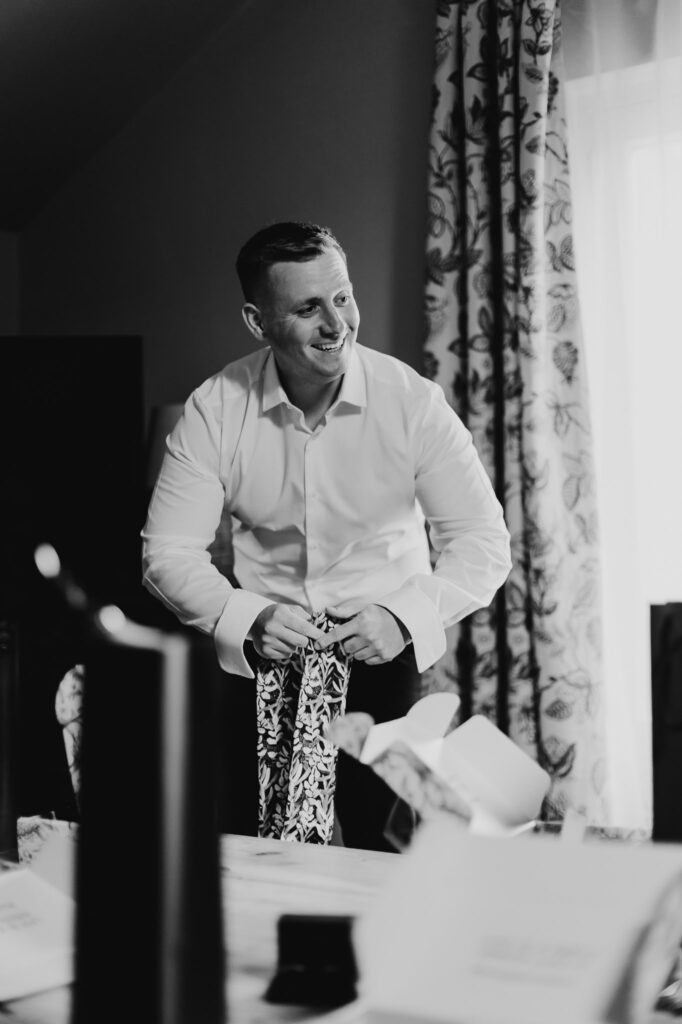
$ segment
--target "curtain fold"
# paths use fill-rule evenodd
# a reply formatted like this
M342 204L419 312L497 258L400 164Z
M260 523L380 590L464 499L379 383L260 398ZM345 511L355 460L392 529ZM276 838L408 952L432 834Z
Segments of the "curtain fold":
M462 699L462 717L484 713L551 773L553 782L543 815L560 819L570 807L598 823L606 818L598 545L591 435L572 242L569 167L565 120L559 3L497 0L443 0L438 8L430 154L427 258L425 367L467 425L501 500L512 536L513 570L490 608L480 610L449 631L448 653L426 676L425 689L454 689Z

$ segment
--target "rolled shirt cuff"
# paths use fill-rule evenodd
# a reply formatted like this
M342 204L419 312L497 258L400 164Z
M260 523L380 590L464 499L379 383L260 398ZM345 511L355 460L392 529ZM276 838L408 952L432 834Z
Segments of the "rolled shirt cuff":
M402 622L411 636L417 668L420 673L432 666L446 651L446 635L441 619L432 601L420 589L408 585L374 602L388 610Z
M221 667L226 672L248 678L254 678L254 674L245 656L244 643L255 619L262 610L272 604L273 600L249 591L236 589L230 596L216 625L214 633L214 639L218 660Z

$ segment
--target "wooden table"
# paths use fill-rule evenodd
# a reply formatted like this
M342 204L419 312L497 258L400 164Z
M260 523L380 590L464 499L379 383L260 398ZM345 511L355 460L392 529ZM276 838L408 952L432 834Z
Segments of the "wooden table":
M397 860L397 855L333 847L325 847L244 837L226 837L223 846L223 866L225 877L226 934L230 972L228 991L231 1019L248 1024L265 1024L272 1021L305 1020L319 1016L319 1012L269 1004L261 998L276 965L277 955L276 921L282 913L308 913L361 915L371 904L373 898Z
M232 835L222 838L222 862L226 944L229 970L227 982L229 1019L236 1024L268 1024L282 1022L322 1020L332 1024L335 1018L362 1020L350 1009L323 1015L318 1010L267 1003L262 998L277 963L277 919L283 913L308 913L360 915L370 906L373 898L397 860L397 855L334 847L325 847ZM70 988L62 988L0 1005L0 1024L69 1024Z
M227 951L229 970L227 984L230 1024L272 1024L278 1022L318 1021L322 1024L364 1024L361 1006L350 1006L324 1015L317 1010L267 1003L262 997L276 967L277 955L276 919L283 913L316 913L361 915L370 907L375 896L398 861L398 856L334 847L323 847L238 836L226 836L222 842L222 861ZM0 1006L0 1024L68 1024L71 994L69 988L60 988ZM649 1024L669 1024L673 1015L660 1012L651 1014Z

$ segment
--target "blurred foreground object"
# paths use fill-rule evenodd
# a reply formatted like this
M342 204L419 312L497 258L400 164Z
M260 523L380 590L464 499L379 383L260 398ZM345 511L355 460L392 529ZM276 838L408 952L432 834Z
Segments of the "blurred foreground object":
M127 991L135 992L136 1016L147 1024L222 1024L225 1016L224 954L216 802L214 674L193 672L193 647L181 634L168 634L133 623L116 607L100 609L96 616L99 628L86 652L80 797L81 815L77 879L77 965L73 1024L116 1024L127 1015L117 996L123 979ZM116 712L124 706L125 718Z
M13 1000L70 983L73 979L73 939L74 907L73 900L31 868L18 867L0 872L0 1002Z
M358 923L354 935L361 979L360 997L369 1005L368 1024L407 1020L411 1022L464 1021L468 1024L599 1024L645 1024L677 958L682 932L682 847L589 842L575 843L539 836L523 836L510 843L472 835L450 814L424 823L409 850L402 857L367 917Z
M74 581L53 546L42 543L33 554L37 568L88 626L84 636L81 751L79 789L81 821L77 854L76 976L72 1024L117 1024L127 1012L120 1006L121 978L125 979L125 991L135 992L136 1015L147 1024L222 1024L225 1018L225 971L217 816L216 675L201 666L199 641L194 645L181 633L168 633L132 622L117 606L95 607L88 594Z
M18 684L16 627L9 619L0 619L0 856L10 859L15 859L17 855L16 821L17 817L17 790L18 786L16 741L18 720Z

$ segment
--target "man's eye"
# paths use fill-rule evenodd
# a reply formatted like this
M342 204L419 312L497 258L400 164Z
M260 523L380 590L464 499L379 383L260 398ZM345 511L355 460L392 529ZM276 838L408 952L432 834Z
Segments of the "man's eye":
M347 305L350 300L350 294L344 293L338 296L337 296L335 301L336 305L343 306Z
M299 310L299 316L311 316L315 311L317 307L313 304L302 307Z

